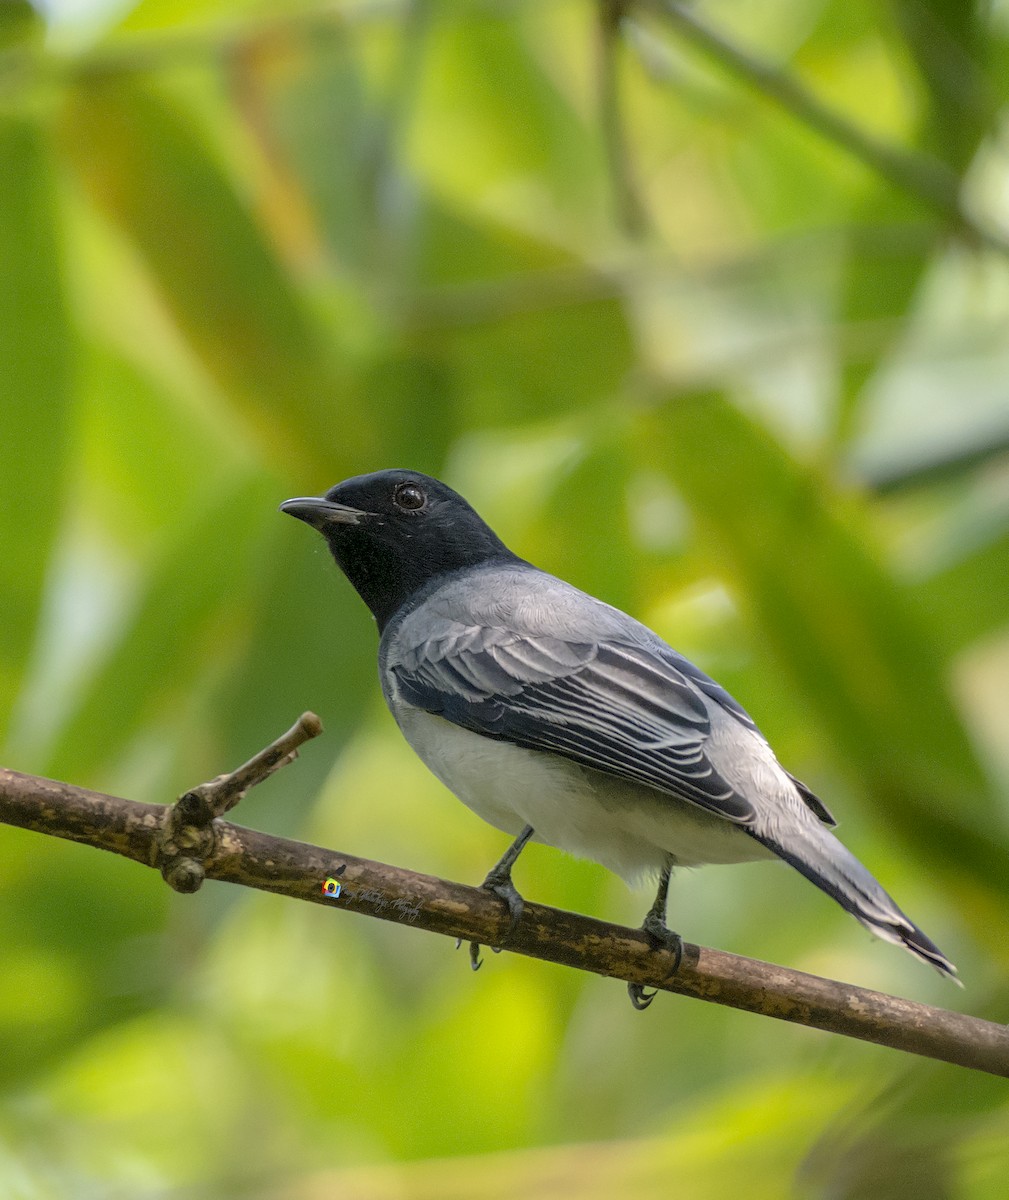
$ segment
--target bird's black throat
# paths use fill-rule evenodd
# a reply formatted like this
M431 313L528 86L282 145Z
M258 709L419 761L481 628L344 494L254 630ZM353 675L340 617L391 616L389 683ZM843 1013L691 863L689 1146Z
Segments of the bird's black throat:
M481 522L467 521L465 529L457 529L455 537L450 536L451 529L432 527L442 522L419 523L412 530L374 518L355 526L337 526L325 531L326 541L336 562L372 613L381 632L394 614L414 597L426 591L432 582L458 570L499 562L521 561Z

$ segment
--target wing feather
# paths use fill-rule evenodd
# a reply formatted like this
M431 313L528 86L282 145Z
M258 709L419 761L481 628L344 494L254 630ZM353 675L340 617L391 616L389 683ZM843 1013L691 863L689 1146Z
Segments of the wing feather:
M474 626L443 619L408 646L398 645L386 664L404 701L486 736L511 741L530 749L555 752L574 761L688 801L742 826L755 821L753 806L727 783L705 754L705 742L710 731L709 700L672 650L667 657L646 647L618 642L577 642L549 636L523 635L512 630ZM733 701L733 715L749 720Z

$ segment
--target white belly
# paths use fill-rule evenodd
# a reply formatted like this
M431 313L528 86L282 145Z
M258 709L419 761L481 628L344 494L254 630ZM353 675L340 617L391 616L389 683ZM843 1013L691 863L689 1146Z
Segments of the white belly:
M428 767L463 803L489 823L514 837L530 824L537 840L598 862L631 882L660 870L667 862L687 866L709 863L728 863L773 857L770 852L731 823L663 793L576 764L561 757L486 738L418 709L397 705L394 714L409 744Z

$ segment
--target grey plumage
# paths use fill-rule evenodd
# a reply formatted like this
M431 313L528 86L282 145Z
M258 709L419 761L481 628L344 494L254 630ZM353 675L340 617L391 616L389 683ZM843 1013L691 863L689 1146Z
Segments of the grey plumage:
M555 578L522 564L488 567L442 585L420 605L385 629L380 649L381 676L395 680L390 697L433 713L484 736L502 739L530 749L558 752L578 763L679 796L730 821L747 825L757 818L751 802L726 781L705 749L711 733L711 708L717 704L681 669L688 664L641 624ZM742 710L723 708L747 731L756 729Z
M629 879L665 871L672 866L778 857L795 867L879 936L903 946L947 975L955 968L828 829L834 820L821 801L781 766L754 721L726 691L635 619L524 562L508 552L459 496L436 481L411 472L384 472L338 485L326 499L367 515L322 526L337 559L384 626L378 656L386 701L410 744L440 779L477 813L513 837L531 825L535 838L599 861ZM387 546L413 556L428 554L425 538L437 548L433 563L394 586L391 600L373 581ZM395 489L414 485L424 495L424 511L397 524ZM482 552L468 556L467 528Z

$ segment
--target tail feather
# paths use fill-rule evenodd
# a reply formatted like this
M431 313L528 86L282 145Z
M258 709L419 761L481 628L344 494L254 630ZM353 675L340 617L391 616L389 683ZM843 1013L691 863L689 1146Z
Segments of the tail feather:
M751 831L755 838L829 895L869 930L886 941L902 946L911 953L960 985L955 966L919 927L908 918L868 871L823 825L812 820L802 824L801 837L789 838L791 845L784 845L774 837Z

